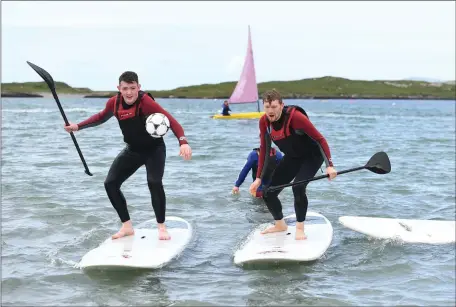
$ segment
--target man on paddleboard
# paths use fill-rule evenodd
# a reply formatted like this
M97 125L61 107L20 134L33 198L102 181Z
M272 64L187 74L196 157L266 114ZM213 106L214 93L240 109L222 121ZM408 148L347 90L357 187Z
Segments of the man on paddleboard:
M242 184L250 171L252 172L252 179L255 181L258 167L258 160L260 148L255 148L248 154L247 160L242 169L238 177L232 190L233 194L239 194L239 188ZM268 163L269 169L265 174L264 178L262 179L262 183L257 190L255 196L257 198L261 198L263 195L263 186L268 183L268 179L271 175L277 164L281 161L283 157L282 153L278 151L274 148L271 148L270 154L268 158L272 162Z
M87 128L97 126L105 122L113 116L117 118L126 146L113 161L104 184L109 199L117 212L122 224L121 229L111 237L115 239L134 234L134 230L129 215L126 201L119 187L144 164L147 172L147 181L151 196L152 206L155 213L158 226L159 240L170 240L165 224L166 199L162 181L164 171L166 155L166 148L163 138L154 138L148 134L145 123L148 116L154 113L162 113L168 117L171 129L179 142L180 148L180 155L186 160L191 159L192 152L181 125L149 95L141 91L137 74L128 70L119 77L118 94L109 99L104 110L77 124L71 124L63 128L68 132L73 132Z
M263 95L263 104L265 113L260 119L259 124L261 141L258 167L255 181L250 185L250 194L255 195L263 177L269 161L265 157L265 153L269 152L271 145L271 140L283 152L284 158L275 170L272 176L270 186L275 186L289 183L294 179L298 181L314 177L324 161L326 166L326 172L329 176L329 180L334 179L337 173L333 166L329 147L325 139L309 120L305 111L300 106L284 106L280 93L275 90L270 90ZM296 240L305 240L304 226L308 205L308 200L306 194L306 184L293 187L294 205L296 216ZM288 230L283 218L282 205L277 195L283 190L269 191L266 186L263 198L275 221L275 225L263 231L263 234Z

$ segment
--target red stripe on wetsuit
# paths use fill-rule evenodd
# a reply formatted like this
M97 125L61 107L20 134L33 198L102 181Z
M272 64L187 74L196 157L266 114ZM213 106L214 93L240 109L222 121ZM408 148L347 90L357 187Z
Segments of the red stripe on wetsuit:
M146 94L144 94L141 99L140 106L141 114L147 117L151 114L156 113L161 113L167 116L170 122L170 127L174 134L178 140L180 145L188 144L182 127L175 118L164 109L154 100ZM108 100L104 109L98 113L81 122L78 124L79 130L91 127L97 126L105 122L113 116L114 116L115 103L117 96L113 96ZM122 108L122 102L123 98L121 98L121 105L119 105L119 109ZM134 105L130 106L134 108Z

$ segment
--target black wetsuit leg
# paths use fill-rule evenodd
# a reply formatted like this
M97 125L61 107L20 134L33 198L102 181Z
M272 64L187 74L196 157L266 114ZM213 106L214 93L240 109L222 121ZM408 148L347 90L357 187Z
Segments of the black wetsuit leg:
M293 159L286 155L285 154L282 160L277 167L273 173L269 186L275 186L290 183L296 175L299 170L299 168L301 161L297 159ZM281 201L279 200L278 196L283 189L284 188L273 191L268 191L263 194L263 198L270 212L275 220L280 220L283 218L282 207Z
M306 183L298 186L295 186L292 188L294 196L294 205L296 216L296 221L301 222L305 221L306 216L308 207L308 199L306 193L306 188L309 183ZM320 168L323 162L323 157L319 156L320 157L313 157L303 160L299 171L294 180L297 182L303 180L313 178L316 174Z
M157 223L165 223L166 199L162 180L164 172L166 155L166 148L164 144L155 147L155 148L148 152L145 158L145 162L147 174L147 181L148 185L151 195L152 206L154 210L156 218Z
M297 181L311 178L315 175L322 164L323 160L323 157L316 158L312 157L306 158L290 158L289 156L285 155L273 173L270 186L275 186L290 183L294 179ZM295 214L296 212L297 222L304 222L307 211L308 203L306 193L306 189L307 183L299 186L293 187ZM266 204L275 221L283 219L282 206L278 196L283 189L279 189L271 192L268 191L263 197Z
M126 201L124 196L120 189L121 185L140 167L144 164L144 160L140 153L133 151L128 146L120 152L113 162L111 166L104 184L108 197L117 212L122 223L130 220Z

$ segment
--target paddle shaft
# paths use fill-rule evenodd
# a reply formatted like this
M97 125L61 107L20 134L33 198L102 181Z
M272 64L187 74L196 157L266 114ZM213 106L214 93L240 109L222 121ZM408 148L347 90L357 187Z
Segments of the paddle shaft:
M286 184L276 186L272 186L268 188L268 191L273 191L287 187L292 186L296 186L313 181L318 180L325 178L327 178L330 176L327 174L325 175L317 176L312 178ZM361 166L363 167L358 167L345 170L344 170L337 172L337 176L342 174L356 171L361 170L366 168L366 166Z
M69 123L62 107L56 92L54 88L53 90L51 87L51 91L54 98L56 102L62 116L67 127L69 124Z
M89 175L89 176L93 176L92 175L86 163L84 158L73 132L69 132L76 148L80 158L83 164L85 169L85 173ZM55 89L54 89L50 87L53 96L56 102L62 116L67 127L68 125L69 127L69 123L60 102L56 92Z

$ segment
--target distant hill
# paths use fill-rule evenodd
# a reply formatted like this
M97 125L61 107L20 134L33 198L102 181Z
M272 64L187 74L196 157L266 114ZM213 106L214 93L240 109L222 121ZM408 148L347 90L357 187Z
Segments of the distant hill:
M313 99L442 99L455 100L456 93L454 80L452 84L409 80L376 80L370 81L345 79L337 77L326 76L319 78L312 78L288 81L274 81L259 83L258 86L260 97L263 92L273 88L277 89L285 98ZM155 98L212 98L225 99L230 96L237 82L224 82L215 84L205 84L180 87L170 90L157 91L153 90L148 90ZM43 82L28 82L24 83L2 83L2 94L16 92L32 94L49 93L47 85ZM88 88L74 88L63 82L56 82L57 93L78 94L88 98L100 97L105 98L115 95L117 91L93 91Z
M1 87L1 91L2 97L32 97L29 95L37 95L42 97L41 93L51 93L46 83L44 82L26 82L20 83L16 82L10 83L2 83ZM62 82L55 82L55 86L58 93L67 94L77 94L86 95L93 92L88 88L76 88L72 87L66 83Z
M421 81L433 83L441 83L445 82L445 81L437 79L432 78L420 77L410 77L402 80L415 81Z

